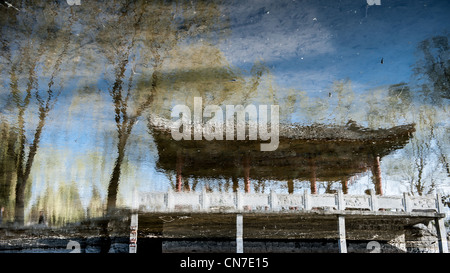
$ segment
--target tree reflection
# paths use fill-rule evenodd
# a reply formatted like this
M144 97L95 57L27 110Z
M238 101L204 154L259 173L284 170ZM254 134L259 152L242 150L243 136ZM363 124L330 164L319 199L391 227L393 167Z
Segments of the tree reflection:
M6 219L12 220L9 211L13 211L14 186L16 179L16 162L15 160L17 152L18 140L17 129L8 124L7 120L2 120L0 124L0 209L4 208L3 209L3 222L6 222Z
M102 26L96 35L96 39L109 63L113 68L114 81L109 86L108 91L114 105L114 110L117 133L117 155L108 186L107 208L110 212L116 208L117 197L122 166L126 153L126 148L131 133L138 120L147 110L158 107L158 101L154 99L167 90L161 88L162 83L163 66L167 58L176 52L176 45L197 36L206 37L212 28L216 28L221 19L216 4L204 2L189 3L182 1L173 4L162 1L138 1L134 2L120 1L111 1L106 4L106 11L114 10L112 14L104 13L106 21L97 21L94 25ZM118 11L115 17L114 11Z
M421 42L418 47L422 54L422 58L417 63L415 67L415 71L418 76L426 80L430 83L431 87L430 89L423 89L423 93L428 97L433 104L438 104L442 102L442 99L450 99L450 59L449 55L450 49L448 42L448 37L444 36L435 36Z
M10 110L17 114L17 148L12 156L16 164L15 171L16 176L14 218L15 222L20 225L24 224L25 193L29 185L30 174L39 145L46 120L50 112L54 106L63 88L64 80L60 72L61 67L64 63L71 39L72 16L65 13L69 21L65 24L57 21L57 17L61 15L57 3L52 3L44 6L42 11L29 9L26 14L21 13L13 14L3 10L0 12L5 13L3 19L4 28L2 28L2 43L6 49L3 55L7 62L9 71L9 81L11 106L15 108ZM35 123L25 119L27 114L34 115ZM45 77L38 77L37 73L42 73ZM43 3L36 2L35 5L42 6ZM41 86L43 81L47 82L45 87ZM16 45L18 49L12 50ZM26 122L31 124L26 126Z
M85 212L82 205L78 186L75 182L67 183L61 180L55 191L52 186L48 185L46 190L43 195L39 196L36 203L32 207L30 214L31 222L37 223L41 211L45 212L44 217L45 221L45 225L54 226L62 226L70 223L79 222L85 218Z
M411 193L420 195L432 193L439 186L445 183L445 177L439 176L442 171L449 177L449 172L448 155L445 151L449 144L448 139L448 125L439 125L443 117L444 121L448 115L448 99L450 99L450 61L449 57L450 49L448 43L448 37L444 36L436 36L419 43L418 49L421 54L414 68L415 75L422 84L416 95L417 102L414 109L415 113L414 117L416 122L419 127L419 131L413 139L410 146L406 152L410 155L411 163L407 165L404 171L409 182ZM411 100L408 92L407 101Z

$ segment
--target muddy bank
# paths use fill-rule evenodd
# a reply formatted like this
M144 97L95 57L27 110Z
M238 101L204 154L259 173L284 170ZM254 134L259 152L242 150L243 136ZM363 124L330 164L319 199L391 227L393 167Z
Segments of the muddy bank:
M130 213L122 213L112 217L92 219L57 228L40 225L24 226L4 225L0 227L0 253L128 253L130 238ZM138 229L137 253L236 253L236 228L233 214L212 214L207 215L195 214L140 214ZM335 253L339 252L336 220L328 215L250 215L244 217L244 230L243 243L244 253ZM387 217L367 217L357 216L347 218L347 248L349 253L434 253L439 252L436 231L433 222L415 218L407 219Z
M5 224L0 227L0 253L71 253L123 253L128 252L129 242L129 234L130 216L114 216L109 218L102 218L92 219L72 224L62 227L50 227L43 225L21 226L16 226L12 224Z

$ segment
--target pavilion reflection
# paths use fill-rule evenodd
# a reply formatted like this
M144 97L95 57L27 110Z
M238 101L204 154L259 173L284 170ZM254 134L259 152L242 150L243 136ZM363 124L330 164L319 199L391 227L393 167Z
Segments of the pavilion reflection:
M175 191L191 190L189 186L183 186L183 178L206 179L224 179L232 182L234 191L238 190L238 180L244 180L244 192L249 193L252 181L286 181L289 194L294 192L294 181L309 181L310 190L312 194L317 194L319 181L340 183L344 194L348 193L350 179L371 169L376 195L383 195L380 162L382 158L395 150L403 148L407 143L415 130L414 124L398 126L387 129L367 129L350 122L344 126L337 126L313 125L309 126L289 125L280 125L280 143L277 151L259 151L260 141L198 141L172 140L169 127L159 124L154 130L153 135L158 151L158 157L157 168L169 174L176 174Z

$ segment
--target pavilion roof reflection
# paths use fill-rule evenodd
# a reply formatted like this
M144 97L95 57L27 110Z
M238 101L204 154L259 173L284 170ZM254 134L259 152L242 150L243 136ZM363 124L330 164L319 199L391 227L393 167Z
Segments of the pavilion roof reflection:
M155 129L153 134L158 151L158 157L157 168L168 173L177 173L177 189L181 190L181 176L203 179L210 179L221 178L234 180L244 178L247 193L249 189L250 179L287 181L292 180L309 180L311 184L311 192L316 193L315 181L339 181L344 183L357 174L372 170L378 184L375 188L377 194L382 194L381 189L380 159L395 150L403 148L408 142L415 130L415 124L402 125L386 129L370 129L359 126L352 122L342 126L334 125L330 126L320 125L303 126L292 124L280 124L279 148L274 151L260 151L260 141L215 140L209 141L180 140L176 141L172 139L169 127L160 123Z

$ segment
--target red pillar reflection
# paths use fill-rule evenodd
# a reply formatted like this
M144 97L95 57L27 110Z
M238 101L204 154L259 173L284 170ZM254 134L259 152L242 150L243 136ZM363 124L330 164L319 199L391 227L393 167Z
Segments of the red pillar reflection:
M289 194L293 194L294 192L294 186L293 179L289 179L287 183L288 188L288 192Z
M377 195L381 195L383 194L382 189L381 169L380 164L380 157L378 156L376 156L374 160L374 168L373 166L372 171L375 181L375 192Z
M239 187L238 180L238 178L237 177L233 175L232 178L233 192L237 192Z
M244 171L244 187L245 193L249 193L250 191L250 182L249 178L250 168L250 159L248 155L247 155L245 156L244 157L243 163Z
M178 155L177 153L176 170L177 171L176 178L176 190L177 192L181 192L182 188L182 178L181 173L183 161L182 163L182 157L180 153Z
M190 187L188 179L184 179L184 191L188 191L189 192L190 191Z
M310 180L310 184L311 194L315 194L317 193L316 176L316 165L315 160L311 158L309 161L311 173Z
M342 182L342 190L344 194L348 194L348 178L345 178Z

